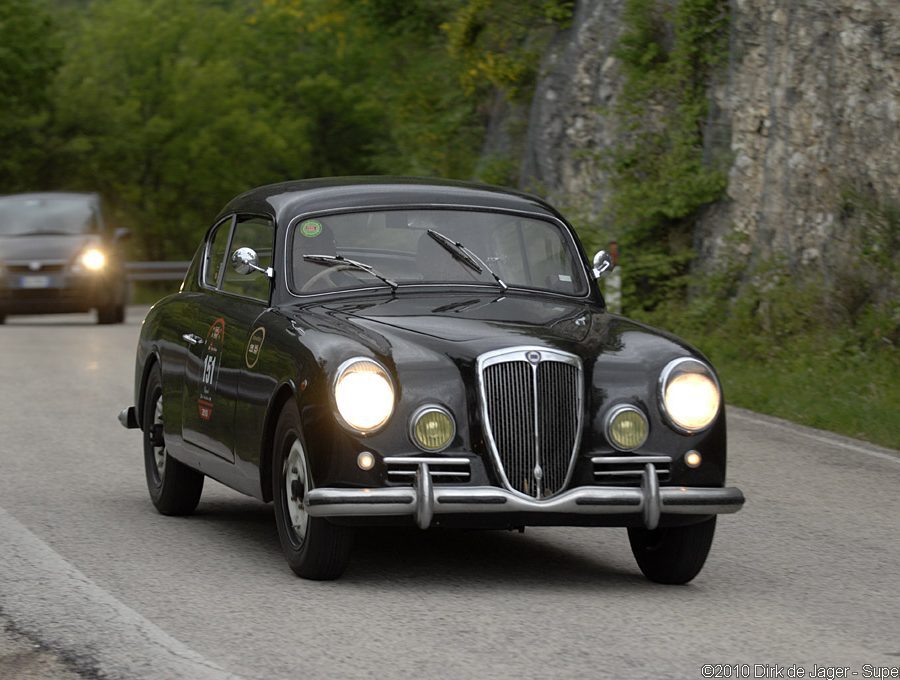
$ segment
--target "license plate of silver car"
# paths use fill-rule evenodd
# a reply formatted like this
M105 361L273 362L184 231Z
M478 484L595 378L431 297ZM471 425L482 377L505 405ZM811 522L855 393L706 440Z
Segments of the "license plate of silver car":
M51 280L49 276L23 276L20 280L20 287L26 289L41 289L50 288Z

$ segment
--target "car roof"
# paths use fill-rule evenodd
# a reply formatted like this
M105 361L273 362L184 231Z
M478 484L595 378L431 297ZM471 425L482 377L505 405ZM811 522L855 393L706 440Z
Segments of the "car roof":
M234 213L274 214L277 223L284 223L298 215L331 210L409 205L432 206L458 206L531 212L561 218L558 212L540 198L513 190L493 186L461 181L427 178L380 176L361 177L335 177L292 181L258 187L236 197L223 208L219 217Z

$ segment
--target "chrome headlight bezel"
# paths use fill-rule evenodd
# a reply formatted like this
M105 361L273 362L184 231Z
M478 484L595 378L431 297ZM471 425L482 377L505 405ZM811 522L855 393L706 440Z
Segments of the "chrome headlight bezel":
M335 417L342 426L356 434L366 436L376 433L383 429L392 418L396 404L396 388L390 373L381 363L369 357L357 356L348 359L341 363L335 373L331 388L331 395L334 406ZM348 421L341 409L338 397L338 388L341 382L348 374L351 368L360 363L371 364L386 382L390 392L390 403L385 417L372 427L361 427Z
M450 410L438 404L430 403L421 406L414 411L410 417L408 427L408 434L412 443L426 453L437 453L446 450L453 442L457 433L457 424L455 418ZM415 428L421 418L425 415L432 412L438 412L448 417L452 426L452 432L446 443L442 446L437 448L429 448L423 445L415 436Z
M603 431L607 441L611 447L618 451L627 452L632 452L645 445L649 437L650 424L648 416L641 408L629 403L622 403L614 406L609 410L604 419ZM636 445L632 447L623 447L618 445L614 440L611 433L611 428L615 417L624 412L632 412L638 414L644 423L645 431L642 440Z
M658 397L660 410L667 424L677 432L686 435L693 435L708 430L717 420L723 407L722 390L716 374L708 364L701 360L693 357L682 357L670 361L661 372L658 383ZM717 399L716 410L704 425L692 428L679 423L673 416L670 408L666 402L666 392L671 380L683 373L694 373L708 378L715 388ZM697 370L688 370L687 365L695 365Z

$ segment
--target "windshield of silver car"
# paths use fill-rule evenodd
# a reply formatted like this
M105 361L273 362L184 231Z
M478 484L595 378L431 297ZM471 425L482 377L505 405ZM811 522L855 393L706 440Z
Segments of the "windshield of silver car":
M587 281L572 237L559 225L547 220L499 212L441 209L412 209L337 214L297 220L292 228L288 244L292 292L303 295L358 288L432 284L461 284L532 289L579 296L587 293Z
M81 234L97 231L96 216L90 202L82 198L72 197L38 197L10 196L0 198L0 236L59 235Z

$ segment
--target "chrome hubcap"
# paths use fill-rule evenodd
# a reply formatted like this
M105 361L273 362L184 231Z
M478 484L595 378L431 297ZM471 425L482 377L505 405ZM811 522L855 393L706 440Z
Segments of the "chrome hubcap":
M160 396L155 405L154 416L151 432L151 442L153 446L154 460L160 480L164 478L166 459L166 450L162 435L163 429L163 415L162 396Z
M305 495L308 487L306 469L305 452L299 440L295 440L290 449L285 465L284 479L285 483L285 495L292 527L298 541L302 544L307 532L309 516L304 504Z

